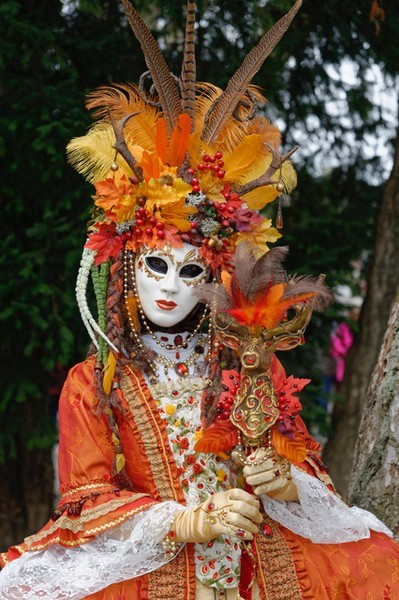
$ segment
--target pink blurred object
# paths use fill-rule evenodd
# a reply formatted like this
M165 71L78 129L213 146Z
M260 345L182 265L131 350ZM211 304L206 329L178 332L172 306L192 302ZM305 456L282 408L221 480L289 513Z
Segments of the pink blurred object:
M330 355L334 358L336 365L335 379L339 384L343 380L345 369L345 359L354 339L354 334L349 325L343 322L339 324L331 336L331 340Z

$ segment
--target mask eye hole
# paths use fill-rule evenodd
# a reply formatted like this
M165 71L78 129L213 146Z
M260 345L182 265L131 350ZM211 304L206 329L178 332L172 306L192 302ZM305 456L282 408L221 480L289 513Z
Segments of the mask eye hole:
M220 341L221 342L226 346L232 349L236 350L241 346L241 342L239 339L232 336L228 335L225 333L218 332L218 337Z
M273 345L275 349L276 350L283 351L287 351L292 349L296 347L301 344L301 338L297 336L293 336L289 337L286 337L280 340L277 340Z
M196 264L189 264L182 267L179 274L181 278L194 278L198 277L202 274L204 273L204 269L198 265Z
M147 266L153 271L160 274L166 274L168 269L167 263L163 259L158 257L153 256L151 257L146 257L145 260Z

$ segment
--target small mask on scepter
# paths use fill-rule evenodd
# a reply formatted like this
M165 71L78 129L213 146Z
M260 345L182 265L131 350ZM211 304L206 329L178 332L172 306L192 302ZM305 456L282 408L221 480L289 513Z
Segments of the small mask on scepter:
M280 376L282 367L275 357L276 351L288 351L304 343L304 333L314 310L322 310L331 302L332 293L324 283L324 277L296 276L289 277L282 267L282 263L287 253L287 248L276 248L257 259L249 246L240 245L236 251L233 274L223 273L221 282L201 286L200 295L212 306L212 322L217 342L234 350L238 355L241 365L240 381L232 404L228 423L216 422L207 429L195 448L199 451L219 451L221 444L212 447L219 428L226 441L223 445L223 452L232 448L228 441L234 440L243 456L262 446L281 454L281 447L290 447L285 443L276 443L281 436L282 427L273 427L284 423L286 409L275 385L276 377ZM294 388L303 387L310 380L295 380ZM298 449L296 435L289 435L291 442ZM235 435L228 435L234 429Z

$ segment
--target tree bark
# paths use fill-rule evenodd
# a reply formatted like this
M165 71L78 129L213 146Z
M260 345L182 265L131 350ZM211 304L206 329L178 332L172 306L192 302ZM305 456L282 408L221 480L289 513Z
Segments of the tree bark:
M355 451L349 495L350 502L369 510L384 521L393 531L396 539L399 539L399 287L397 297L389 321L387 330L376 367L374 371L364 407L362 419Z
M334 434L327 444L323 455L337 489L342 496L346 498L350 476L350 467L352 462L364 400L383 339L399 280L399 134L397 135L393 169L384 189L376 225L375 244L367 284L367 293L359 321L359 333L348 355L345 377L341 389L343 401L335 404L332 421Z

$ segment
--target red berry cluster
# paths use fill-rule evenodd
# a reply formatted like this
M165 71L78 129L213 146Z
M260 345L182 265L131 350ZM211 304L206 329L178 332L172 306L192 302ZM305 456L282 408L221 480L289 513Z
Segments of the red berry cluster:
M221 151L217 151L214 155L203 154L203 162L200 162L197 166L198 171L202 172L207 170L215 174L217 178L222 180L225 174L225 170L223 170L224 165L224 161L222 159L223 155ZM198 177L197 179L196 175L196 170L192 168L189 168L187 173L193 176L191 181L192 189L193 193L198 193L200 190Z
M231 194L227 193L223 193L223 195L226 199L227 202L225 203L214 202L214 206L217 211L222 218L221 223L222 227L226 229L231 227L235 222L230 220L236 211L235 207L226 203L231 199Z
M302 392L303 387L297 384L298 383L293 383L288 380L284 380L283 385L278 391L278 399L279 403L280 415L278 419L280 422L285 420L286 416L291 416L293 419L295 415L299 413L302 407L298 398L294 394Z
M223 390L216 405L217 411L216 420L225 420L229 419L235 396L239 388L239 374L235 371L232 370L223 372L223 382L222 386Z
M143 232L148 235L152 235L155 229L156 236L160 239L165 239L165 226L161 221L157 221L154 217L151 217L149 211L142 207L138 207L135 214L136 220L136 228L135 232L137 236L141 236Z

